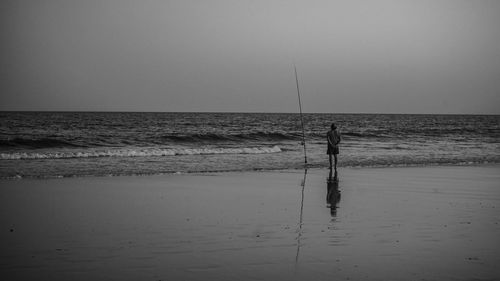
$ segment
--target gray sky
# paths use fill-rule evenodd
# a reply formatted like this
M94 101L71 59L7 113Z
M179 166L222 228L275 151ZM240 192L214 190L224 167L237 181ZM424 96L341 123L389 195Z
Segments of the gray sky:
M352 112L397 113L475 113L500 114L500 1L421 0L363 1L306 0L302 1L242 0L159 1L95 0L2 0L0 6L1 39L0 54L0 110L85 110L108 111L177 111L294 112L298 110L293 64L297 65L304 111L338 113Z

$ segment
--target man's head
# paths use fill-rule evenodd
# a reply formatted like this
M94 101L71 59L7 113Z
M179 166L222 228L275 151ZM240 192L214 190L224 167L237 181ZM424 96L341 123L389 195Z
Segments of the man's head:
M335 124L336 123L332 123L331 125L331 129L334 130L337 128Z

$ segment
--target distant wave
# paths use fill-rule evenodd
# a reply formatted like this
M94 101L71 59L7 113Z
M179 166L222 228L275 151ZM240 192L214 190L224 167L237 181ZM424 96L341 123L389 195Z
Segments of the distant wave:
M265 140L269 141L292 140L296 140L300 138L300 136L293 134L282 133L276 132L254 132L252 133L230 134L217 134L213 133L199 134L175 135L171 134L162 136L162 140L172 141L177 142L187 142L214 141L239 141L256 140L260 141Z
M341 136L346 137L346 136L350 137L361 138L383 138L388 136L384 134L366 133L347 132L343 132L342 131Z
M427 137L440 138L458 137L463 138L477 137L486 138L494 138L498 139L500 136L500 129L494 128L479 128L475 129L459 128L445 128L441 127L437 128L421 128L423 129L398 127L399 128L390 128L367 130L347 130L341 131L341 136L354 139L390 139L413 138L423 138ZM326 132L324 133L313 133L311 136L315 138L326 138Z
M80 158L113 157L136 157L159 156L192 155L232 154L254 154L277 153L282 152L281 148L277 146L271 147L225 148L208 148L194 149L190 148L182 149L169 149L149 148L141 149L137 148L133 149L119 149L90 151L72 151L50 152L39 152L41 153L26 152L0 153L0 159L5 160L38 159L57 159Z

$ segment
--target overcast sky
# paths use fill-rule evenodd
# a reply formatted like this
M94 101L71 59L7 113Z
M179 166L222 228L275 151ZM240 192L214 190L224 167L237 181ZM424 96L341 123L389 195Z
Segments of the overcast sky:
M421 0L363 1L305 0L301 1L245 0L154 1L98 0L2 0L0 6L1 39L0 54L0 110L177 111L294 112L298 110L293 63L297 66L304 112L353 113L475 113L500 114L500 1Z

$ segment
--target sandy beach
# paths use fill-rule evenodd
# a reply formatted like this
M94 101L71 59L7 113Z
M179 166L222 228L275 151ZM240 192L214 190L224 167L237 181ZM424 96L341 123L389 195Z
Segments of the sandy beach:
M339 170L338 192L331 193L328 201L328 170L288 171L117 177L91 177L33 180L4 180L0 182L0 268L2 280L500 280L500 166L455 166L450 167L392 168L344 168Z

